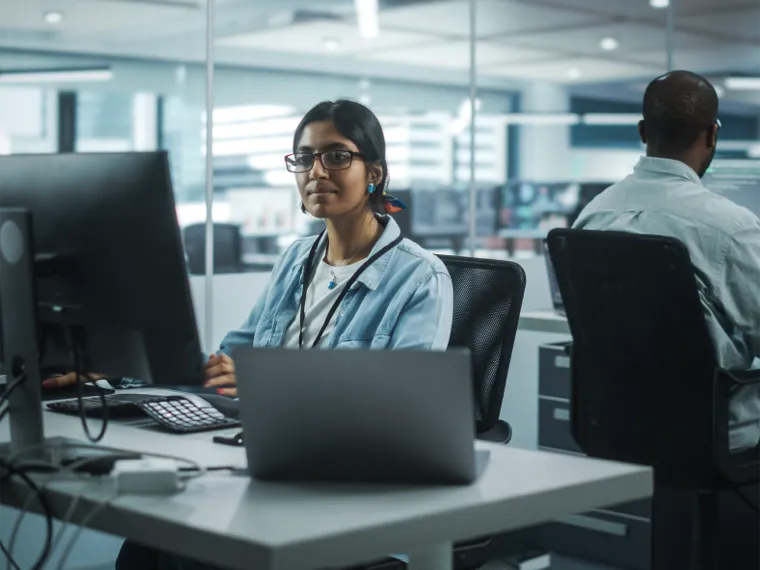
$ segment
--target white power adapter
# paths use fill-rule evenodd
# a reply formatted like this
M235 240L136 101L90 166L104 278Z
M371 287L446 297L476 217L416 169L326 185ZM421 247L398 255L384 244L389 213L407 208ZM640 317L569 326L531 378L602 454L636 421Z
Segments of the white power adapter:
M121 494L173 494L182 488L177 462L171 459L155 458L143 458L115 461L111 475L114 480L117 492Z

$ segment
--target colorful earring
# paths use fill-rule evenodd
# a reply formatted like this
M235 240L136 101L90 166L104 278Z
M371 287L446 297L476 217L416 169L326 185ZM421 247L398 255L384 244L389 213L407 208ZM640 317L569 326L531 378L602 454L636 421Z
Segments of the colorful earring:
M370 183L367 188L368 193L371 194L373 193L375 189L375 185L372 183Z

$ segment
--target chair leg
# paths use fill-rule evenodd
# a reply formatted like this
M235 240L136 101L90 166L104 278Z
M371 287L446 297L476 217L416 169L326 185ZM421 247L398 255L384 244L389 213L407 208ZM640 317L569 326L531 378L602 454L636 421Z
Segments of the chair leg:
M692 547L689 570L718 570L718 494L714 491L699 491L697 499L696 511L693 521Z

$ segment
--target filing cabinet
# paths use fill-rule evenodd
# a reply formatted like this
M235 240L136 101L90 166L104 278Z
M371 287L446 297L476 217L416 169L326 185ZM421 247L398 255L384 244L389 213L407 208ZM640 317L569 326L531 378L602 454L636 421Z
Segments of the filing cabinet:
M549 551L632 570L646 570L650 569L651 527L651 500L643 500L565 517L534 529L533 543ZM539 412L538 441L540 449L560 453L583 454L572 436L570 422L570 400L571 392L569 343L551 343L539 347Z

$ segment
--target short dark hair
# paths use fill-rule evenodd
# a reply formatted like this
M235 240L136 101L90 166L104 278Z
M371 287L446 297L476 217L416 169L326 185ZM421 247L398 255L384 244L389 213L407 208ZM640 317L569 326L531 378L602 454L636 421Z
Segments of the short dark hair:
M643 114L645 130L648 144L661 153L676 154L688 151L702 133L716 123L718 112L718 96L714 88L707 79L697 74L686 71L673 71L657 78L648 85L643 99Z
M365 162L371 164L379 163L382 169L382 180L375 185L375 189L369 198L370 208L377 213L385 213L383 194L387 188L389 180L386 156L386 145L383 131L379 120L369 108L357 102L345 99L341 99L334 101L324 101L316 105L305 114L295 131L293 143L293 153L296 151L304 130L310 123L324 121L331 121L340 134L353 142L364 156Z

